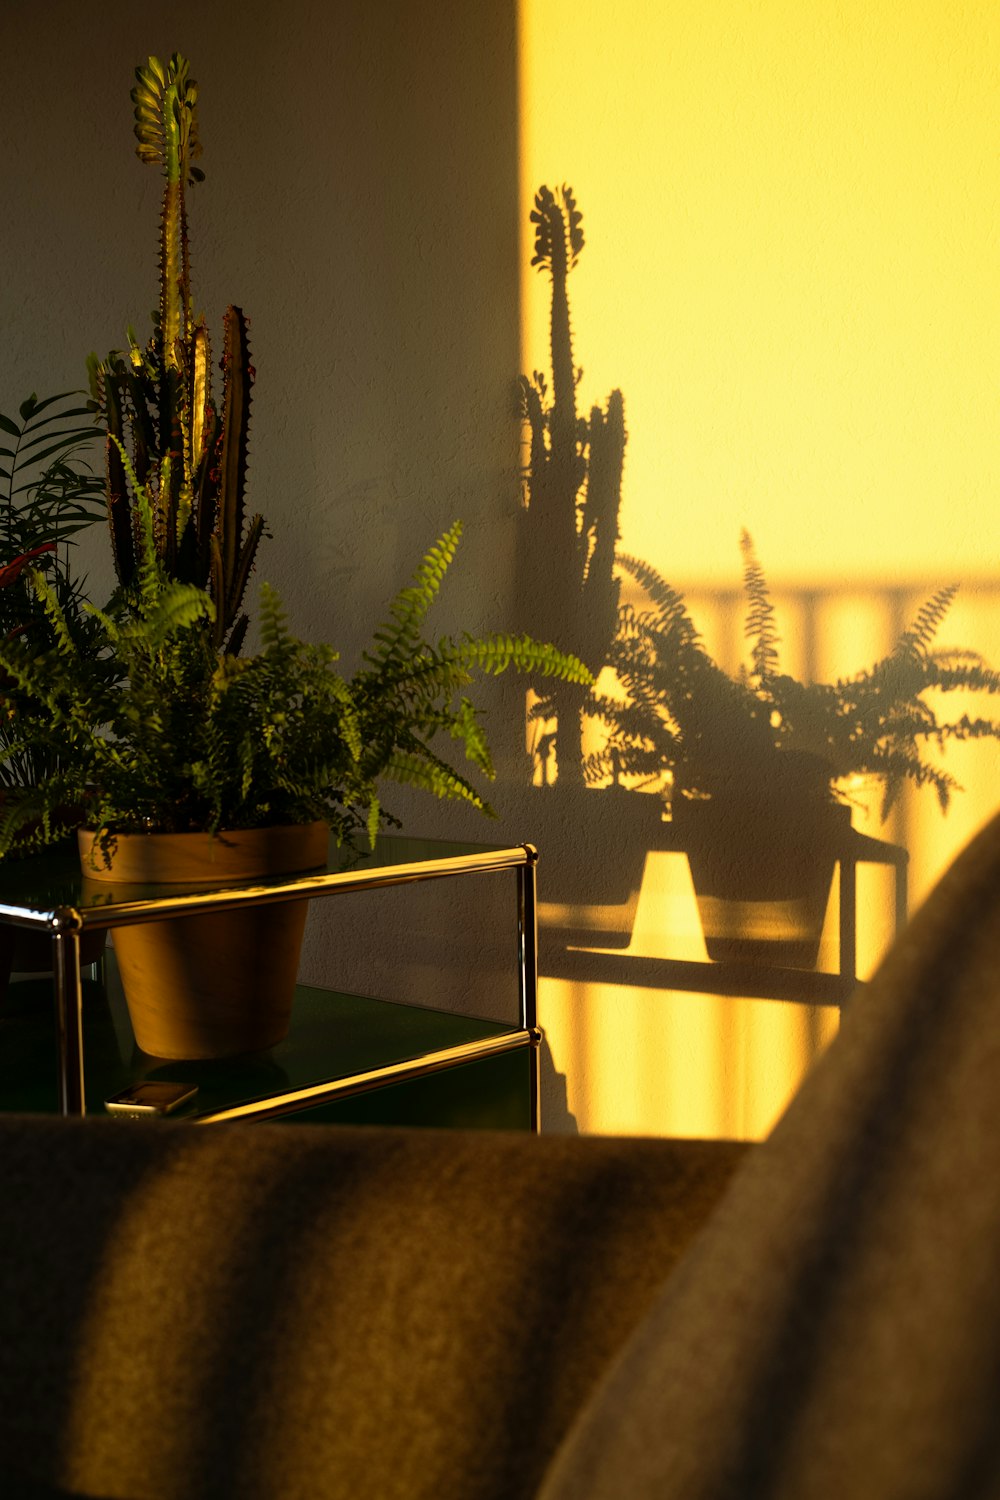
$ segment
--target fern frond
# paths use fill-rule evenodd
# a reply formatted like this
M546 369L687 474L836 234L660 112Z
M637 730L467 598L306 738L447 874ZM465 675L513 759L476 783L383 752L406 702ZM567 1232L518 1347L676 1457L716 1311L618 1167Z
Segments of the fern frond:
M283 650L289 642L289 634L286 611L276 590L269 584L265 582L260 587L260 630L262 646L265 653L269 655Z
M449 641L447 645L454 653L454 660L473 667L491 675L499 675L512 666L518 671L586 686L595 681L590 671L579 659L550 645L541 643L526 635L515 636L501 633L477 637L465 635L456 642Z
M51 583L39 569L31 569L29 575L31 586L41 603L53 634L57 652L66 657L75 657L78 653L78 646L56 592Z
M110 441L117 450L122 467L135 498L139 548L137 576L142 600L149 601L155 597L160 576L160 569L156 550L154 502L148 485L140 482L131 458L120 438L112 437ZM168 492L170 483L170 459L168 454L159 465L159 489L161 494Z
M358 674L354 681L362 692L380 700L388 695L410 702L429 700L441 695L448 695L471 682L471 669L450 647L450 643L444 640L437 649L424 644L407 657L401 656L394 662L385 664L381 672L366 672Z
M365 658L377 667L398 660L410 650L419 639L420 628L439 591L448 568L455 555L462 532L461 522L457 522L429 549L418 568L412 583L397 594L390 605L391 620L383 624L374 635L379 647Z
M381 825L382 817L381 807L378 797L373 795L368 809L367 826L367 834L370 846L374 848L377 836Z
M397 752L388 760L384 774L395 781L422 789L440 798L466 801L488 816L495 816L494 811L469 782L426 749L422 754Z
M485 733L479 721L477 712L470 699L463 697L458 712L447 726L451 737L462 742L468 759L473 763L491 780L495 780L495 771Z
M200 620L213 621L215 612L213 601L205 591L193 585L176 583L167 585L159 592L155 600L150 602L144 622L144 635L150 646L155 649L162 645L179 631L189 628Z

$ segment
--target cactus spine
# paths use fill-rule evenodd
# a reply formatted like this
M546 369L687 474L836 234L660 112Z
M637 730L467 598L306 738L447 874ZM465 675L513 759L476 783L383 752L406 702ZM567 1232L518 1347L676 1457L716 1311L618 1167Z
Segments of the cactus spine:
M521 376L520 389L527 444L519 543L519 578L529 578L539 559L545 559L546 593L522 602L534 634L561 642L597 675L606 661L615 634L620 586L614 573L626 436L622 391L612 390L605 408L594 404L588 417L577 416L576 389L582 372L575 368L567 280L584 246L582 219L571 189L565 186L557 193L542 185L530 217L536 228L532 263L551 277L550 351L552 374L551 396L545 375ZM573 684L546 684L533 716L555 719L559 780L580 786L584 780L583 725L586 691Z
M239 307L229 306L224 319L221 408L213 400L210 339L204 318L193 317L185 189L204 177L193 162L201 153L197 124L197 85L188 75L188 62L176 53L166 66L153 56L137 70L132 92L139 159L162 169L164 179L159 242L160 297L150 341L141 349L130 329L128 353L112 352L104 361L90 356L91 388L107 433L106 494L114 560L119 582L128 594L137 579L139 509L121 452L128 452L136 479L154 498L154 535L157 552L172 577L210 589L216 606L215 643L218 648L238 652L248 624L241 605L264 526L263 516L245 517L245 496L250 405L254 373L250 358L246 318Z

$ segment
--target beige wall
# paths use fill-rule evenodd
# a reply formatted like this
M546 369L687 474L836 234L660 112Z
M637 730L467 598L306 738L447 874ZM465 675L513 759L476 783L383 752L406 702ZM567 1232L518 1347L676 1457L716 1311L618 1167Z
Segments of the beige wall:
M10 405L23 389L80 383L86 352L119 344L130 321L143 331L156 297L157 174L134 157L129 97L133 66L151 52L184 51L200 84L205 183L190 193L195 294L216 327L229 300L248 311L258 377L252 441L252 498L270 520L274 538L262 552L260 571L285 593L302 629L360 642L387 592L406 577L424 545L460 514L467 523L466 566L456 572L457 612L477 625L504 600L513 446L509 387L518 359L516 34L510 2L479 4L294 0L288 5L135 4L110 0L99 22L68 0L56 0L35 15L23 7L11 31L1 124L5 182L2 239L3 400ZM487 559L496 583L486 590L471 580Z
M573 184L588 241L570 283L582 406L621 386L629 429L621 546L647 559L684 592L710 647L731 670L743 655L738 534L747 526L776 593L786 670L831 680L870 665L936 587L958 580L962 589L938 642L975 648L1000 663L1000 526L997 519L1000 298L996 172L1000 139L1000 12L992 0L698 0L697 5L625 0L611 14L599 0L524 0L522 7L522 223L539 182ZM766 1129L835 1019L798 1006L633 989L629 986L550 985L545 1002L556 1065L569 1071L571 1106L587 1128L757 1135ZM943 763L966 788L943 819L930 792L910 797L889 827L855 818L865 830L907 843L915 902L1000 802L1000 752L995 741L952 747ZM684 859L648 861L633 951L692 956L699 938ZM859 934L865 968L875 961L889 936L888 886L872 872L861 892ZM525 368L545 361L546 285L524 258Z

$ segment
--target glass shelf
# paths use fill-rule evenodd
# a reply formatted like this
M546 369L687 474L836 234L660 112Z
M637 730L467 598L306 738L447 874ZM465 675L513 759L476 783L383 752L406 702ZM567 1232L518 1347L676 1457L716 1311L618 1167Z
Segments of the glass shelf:
M223 1116L258 1118L286 1114L304 1119L376 1119L384 1123L477 1124L491 1128L530 1128L528 1038L518 1026L313 987L297 986L289 1035L279 1046L257 1055L211 1062L164 1061L136 1049L113 953L107 953L104 980L82 979L87 1113L104 1114L104 1101L134 1081L159 1078L198 1085L197 1097L173 1116L203 1122ZM59 1110L58 1078L53 1063L53 990L50 978L14 980L0 1008L0 1108L6 1112L55 1113ZM448 1067L428 1068L429 1060L453 1057L458 1049L473 1055L449 1066L461 1073L474 1066L478 1069L471 1091L444 1077ZM291 1095L319 1087L329 1091L321 1103L301 1112L286 1108Z

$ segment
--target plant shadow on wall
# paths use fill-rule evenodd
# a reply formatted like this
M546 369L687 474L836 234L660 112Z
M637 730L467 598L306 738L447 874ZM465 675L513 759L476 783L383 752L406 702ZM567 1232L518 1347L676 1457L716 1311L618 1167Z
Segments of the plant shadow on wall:
M949 742L1000 736L1000 723L983 717L941 717L929 696L1000 691L1000 678L973 650L935 648L936 636L958 589L946 586L929 599L888 655L860 673L831 683L798 681L782 671L770 590L748 534L741 537L750 661L732 678L708 654L681 597L650 564L623 555L619 560L647 595L647 607L622 606L610 660L624 696L591 694L588 706L608 727L607 745L588 760L587 775L596 780L611 773L664 780L678 846L687 852L710 959L814 967L835 864L850 833L849 777L870 776L882 784L882 818L886 817L907 782L932 788L943 811L958 783L926 753Z
M149 343L90 362L95 404L106 432L108 517L119 588L103 610L81 602L85 637L74 627L75 600L39 567L22 569L42 629L10 632L0 644L4 765L43 764L46 772L9 798L0 816L0 852L40 848L77 831L85 876L131 889L161 883L196 889L326 866L330 833L337 843L373 843L379 827L397 822L381 803L385 783L402 783L491 812L475 782L494 773L481 715L466 691L475 678L513 669L569 677L584 687L593 679L576 659L523 635L444 636L435 645L424 638L424 623L458 547L458 522L426 553L410 585L400 590L357 669L342 675L333 647L303 643L290 633L277 595L262 585L261 650L246 656L244 598L265 522L244 507L252 369L244 314L230 306L225 319L222 404L213 401L208 330L192 311L185 188L198 179L197 91L181 56L165 64L150 57L132 89L139 157L164 173L160 242L160 301ZM303 903L291 902L123 927L113 937L138 1044L161 1057L204 1058L258 1051L279 1042L288 1025L304 918ZM452 765L441 741L463 747L469 775Z
M629 946L647 852L666 849L686 852L710 960L814 968L836 861L851 841L851 807L845 779L864 775L883 783L883 820L907 781L933 787L944 810L957 783L924 753L952 741L1000 735L996 722L974 717L940 718L927 695L1000 691L1000 680L973 651L935 649L935 637L957 589L943 588L929 600L888 657L853 677L830 683L801 683L781 671L772 600L749 535L742 538L750 663L732 678L711 659L681 598L651 565L618 552L626 432L622 392L580 414L567 281L584 247L582 217L571 189L540 187L533 202L534 265L551 280L550 377L539 371L519 381L526 446L518 556L519 610L534 634L563 641L601 679L594 690L564 681L533 683L528 713L534 787L521 804L527 835L540 845L539 913L543 945L602 948ZM647 607L619 604L622 569L644 590ZM593 731L600 749L585 748Z
M532 264L551 279L550 338L551 380L540 371L520 379L521 413L528 442L518 536L518 612L534 635L559 640L597 675L609 660L616 631L620 584L615 572L626 436L622 391L612 390L605 406L594 404L586 416L577 412L577 389L583 372L575 366L567 281L584 247L582 218L571 188L540 187L530 218L536 229ZM529 710L533 778L539 785L519 806L528 836L540 846L540 922L558 927L561 939L623 947L629 943L645 860L664 810L660 799L625 788L615 770L608 785L597 787L584 750L585 723L594 711L587 688L573 683L535 680Z

